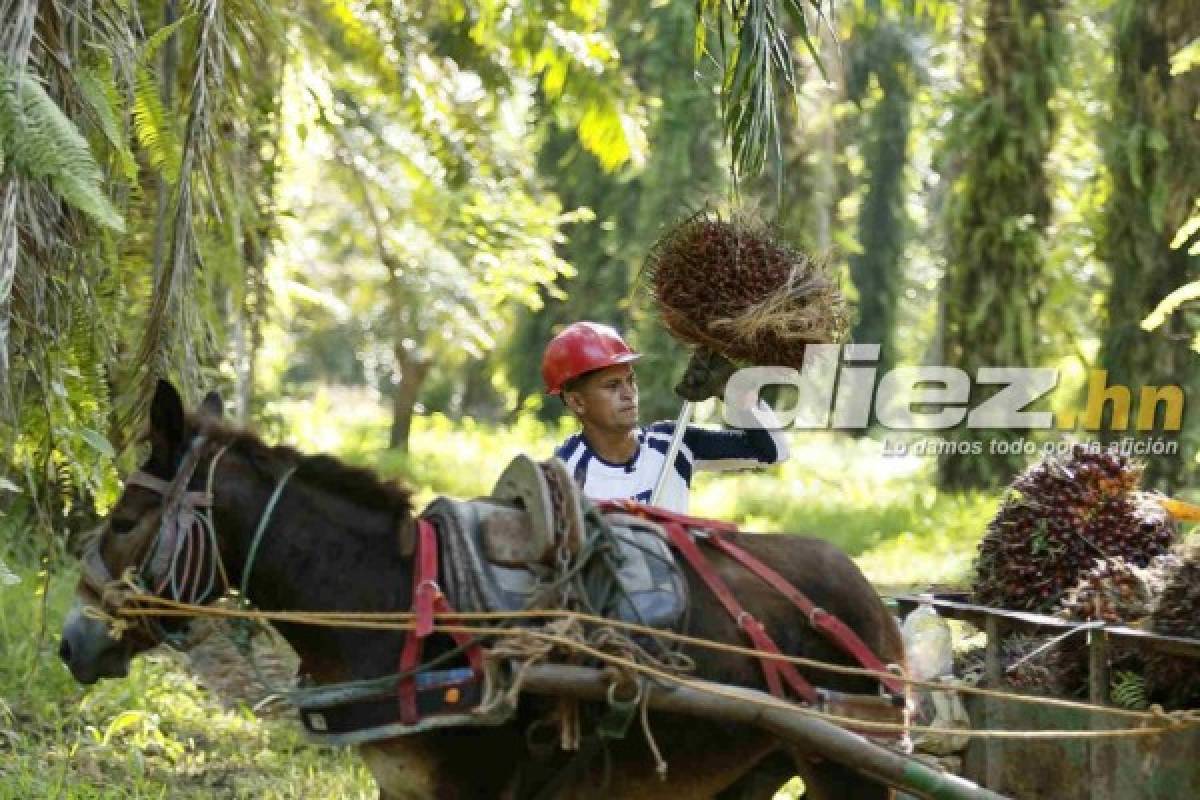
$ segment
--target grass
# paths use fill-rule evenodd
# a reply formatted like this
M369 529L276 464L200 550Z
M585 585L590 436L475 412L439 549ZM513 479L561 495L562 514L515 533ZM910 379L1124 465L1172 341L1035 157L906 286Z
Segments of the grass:
M43 576L17 569L19 583L0 586L0 799L52 798L91 800L126 798L264 798L322 798L354 800L377 797L372 778L351 751L320 748L305 743L297 725L292 720L260 720L246 709L226 710L190 677L175 654L159 651L135 659L127 679L104 681L92 687L79 687L56 658L57 629L69 605L75 582L67 572L50 579L46 608L47 633L41 636Z
M374 782L352 752L309 746L292 719L260 720L245 709L227 710L193 681L174 654L156 653L136 658L129 678L79 688L56 658L57 634L75 582L71 568L55 569L52 577L11 564L19 582L12 585L0 570L0 800L51 797L90 800L94 798L375 798ZM965 581L976 544L995 505L996 495L943 495L931 487L931 461L880 456L880 443L820 433L792 434L792 461L769 472L697 476L692 513L733 520L749 530L805 533L830 539L851 554L875 583L894 587ZM385 411L359 394L323 390L310 402L281 403L270 410L286 437L266 433L267 439L290 442L304 450L334 452L416 486L422 504L440 493L465 498L487 493L507 460L521 451L545 458L569 431L525 418L507 429L427 415L416 419L409 454L380 450L389 423Z

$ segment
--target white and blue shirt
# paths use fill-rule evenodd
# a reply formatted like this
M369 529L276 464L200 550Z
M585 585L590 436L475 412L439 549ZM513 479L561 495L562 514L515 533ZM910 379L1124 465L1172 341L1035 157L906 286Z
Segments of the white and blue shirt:
M775 429L718 430L688 426L681 443L658 505L663 508L681 513L687 513L690 487L694 470L720 471L753 468L782 463L789 455L786 439ZM671 420L637 428L638 446L632 457L625 464L606 461L594 451L582 433L573 434L554 452L565 463L586 497L593 500L628 499L648 503L662 468L675 426Z

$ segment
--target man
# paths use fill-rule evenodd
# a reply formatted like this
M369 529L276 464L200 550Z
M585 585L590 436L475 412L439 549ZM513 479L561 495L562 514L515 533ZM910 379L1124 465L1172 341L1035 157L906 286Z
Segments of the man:
M579 421L583 430L567 439L554 454L566 463L586 496L592 499L631 499L648 503L661 470L676 423L664 421L644 427L638 425L638 389L632 365L639 357L610 326L584 321L569 325L548 344L543 357L542 372L548 394L558 395ZM740 469L781 463L789 456L787 446L766 406L760 404L758 415L765 427L757 430L712 430L689 425L657 505L686 514L693 471ZM676 392L694 402L721 395L726 381L735 368L730 362L705 350L696 354Z

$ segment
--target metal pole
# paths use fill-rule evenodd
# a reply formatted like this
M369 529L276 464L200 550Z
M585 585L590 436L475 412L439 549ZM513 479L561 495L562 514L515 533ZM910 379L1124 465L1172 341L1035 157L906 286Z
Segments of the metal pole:
M667 480L682 442L682 438L691 419L693 405L692 401L684 401L676 421L674 431L665 458L650 499L650 505L658 505Z
M736 692L742 697L711 694L698 688L656 684L643 686L643 691L651 691L647 703L653 709L708 718L727 723L740 723L758 727L799 749L830 759L886 784L922 798L937 800L1007 800L1004 796L980 787L960 777L940 772L914 759L902 755L831 723L787 710L744 701L740 697L774 699L766 693L739 687ZM568 696L591 701L605 701L613 677L600 669L562 665L537 665L525 669L521 683L522 692L558 697ZM732 687L719 686L725 693Z

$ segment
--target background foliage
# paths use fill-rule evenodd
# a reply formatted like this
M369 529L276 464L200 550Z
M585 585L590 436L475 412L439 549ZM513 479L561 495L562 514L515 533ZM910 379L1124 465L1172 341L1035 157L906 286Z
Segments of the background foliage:
M330 385L366 387L390 412L389 434L378 447L405 451L415 417L432 412L509 424L530 411L551 422L562 410L539 393L540 347L563 323L590 317L622 327L646 354L642 376L646 416L673 416L672 386L686 354L665 335L640 297L641 259L669 224L702 207L753 209L795 243L832 261L857 309L856 341L881 343L880 371L902 363L1058 366L1064 379L1049 406L1071 409L1089 368L1134 387L1176 382L1195 394L1199 368L1193 344L1197 265L1197 20L1183 0L981 0L977 2L756 0L746 3L507 2L406 4L393 0L149 0L100 5L72 0L2 0L0 83L0 495L8 549L25 558L66 545L111 500L118 468L131 462L151 379L169 374L192 396L212 384L224 390L237 418L285 434L271 404ZM944 490L1002 485L1024 460L988 456L941 460L936 482ZM1194 479L1197 427L1187 413L1180 456L1152 462L1148 480L1177 491ZM952 431L964 441L1018 433Z
M637 278L645 255L668 225L702 208L750 210L777 226L781 236L830 262L856 308L855 340L882 344L879 368L918 363L1058 367L1061 385L1038 408L1078 411L1088 370L1107 369L1110 383L1184 385L1192 407L1200 393L1200 19L1191 0L653 0L495 0L411 3L394 0L0 0L0 653L0 795L155 796L369 796L367 776L349 759L304 747L290 730L219 708L166 660L142 662L131 683L79 691L54 660L52 635L74 574L67 554L113 499L119 475L135 462L147 395L158 375L171 376L191 399L220 388L235 419L277 439L369 464L420 487L423 497L482 493L515 451L547 453L572 425L540 391L542 346L564 324L587 317L619 326L645 354L639 373L645 418L674 417L673 386L688 354L665 334L643 301ZM761 530L808 532L835 540L881 585L961 581L1002 486L1026 459L883 457L885 431L793 434L794 461L774 473L701 479L693 508ZM1200 416L1186 408L1179 456L1150 459L1149 482L1195 498ZM1108 421L1102 431L1051 431L1047 436L1124 436Z

